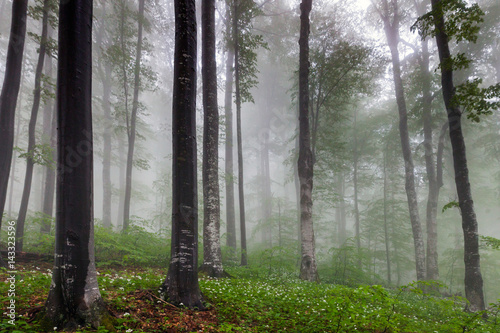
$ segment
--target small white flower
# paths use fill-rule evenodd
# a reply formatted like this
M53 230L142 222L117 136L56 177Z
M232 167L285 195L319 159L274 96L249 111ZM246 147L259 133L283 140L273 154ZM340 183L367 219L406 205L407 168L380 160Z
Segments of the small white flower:
M127 329L126 332L129 333L133 332L133 329Z
M130 316L130 313L127 312L123 314L124 317L129 316Z

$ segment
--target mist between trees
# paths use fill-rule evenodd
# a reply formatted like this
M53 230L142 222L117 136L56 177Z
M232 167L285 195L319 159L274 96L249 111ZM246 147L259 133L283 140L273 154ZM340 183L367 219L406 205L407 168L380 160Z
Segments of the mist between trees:
M498 249L500 227L500 5L497 0L460 1L352 0L328 1L250 1L150 1L138 0L94 1L88 43L80 40L60 46L64 5L73 13L82 14L71 2L50 0L22 1L0 0L0 78L3 84L0 106L0 205L2 216L1 250L7 248L6 221L16 220L16 251L53 254L58 244L60 211L88 210L88 245L95 248L96 264L134 265L154 262L170 270L162 286L162 297L172 303L204 308L197 280L198 269L209 276L227 277L227 267L244 266L271 274L290 274L304 280L353 286L364 284L394 288L416 281L440 281L443 285L426 287L426 291L444 295L461 295L468 301L467 310L480 311L500 297L500 253ZM88 47L88 82L74 82L75 95L84 94L83 106L67 100L61 92L61 77L84 56L70 52L81 45ZM85 208L56 197L67 177L80 178L85 164L90 200ZM68 108L84 106L89 118L65 122L60 114L72 115ZM76 1L91 12L92 1ZM96 273L92 263L84 274ZM68 55L61 59L61 47ZM70 141L62 146L62 136Z

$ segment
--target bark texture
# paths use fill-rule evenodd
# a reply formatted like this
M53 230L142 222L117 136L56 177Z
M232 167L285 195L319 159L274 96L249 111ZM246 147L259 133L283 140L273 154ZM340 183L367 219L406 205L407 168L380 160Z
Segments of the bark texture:
M234 0L233 33L235 64L235 95L237 119L236 121L237 129L237 140L238 162L238 188L239 198L240 220L241 256L241 266L247 266L246 226L245 211L244 184L243 163L242 144L241 121L241 105L240 82L239 50L238 2L240 0Z
M226 207L226 216L227 234L226 245L236 251L236 230L235 213L234 190L234 173L233 150L233 119L232 104L233 82L234 49L230 42L228 42L227 47L226 72L225 95L225 135L226 139L225 146L225 171ZM226 32L229 37L231 33L231 26L230 22L227 22ZM227 4L227 11L230 12L230 6Z
M218 168L218 151L219 121L217 97L217 77L216 54L215 21L215 0L202 0L202 69L203 91L204 122L203 135L203 190L204 212L203 237L203 245L204 253L202 270L212 277L223 277L223 272L220 236L220 202Z
M469 302L469 311L475 311L484 310L485 306L483 288L483 281L480 266L480 262L478 232L478 226L472 198L471 189L469 178L465 143L462 131L461 120L462 112L459 106L453 104L452 100L455 93L455 89L453 81L453 70L444 64L449 60L451 56L448 42L448 38L444 28L444 19L440 0L431 0L432 8L435 13L435 25L437 32L436 39L441 67L441 78L443 97L447 112L448 117L450 141L452 146L455 175L455 180L462 219L462 227L464 236L465 290L466 297Z
M95 268L93 210L93 158L91 90L92 70L92 55L91 51L92 41L92 1L88 0L60 1L59 14L59 35L57 100L58 120L58 161L56 213L56 248L51 288L45 305L46 315L45 320L50 322L51 326L66 330L75 330L80 326L90 326L96 328L107 323L110 315L105 308L98 286Z
M311 138L309 122L309 41L310 24L309 17L312 5L312 0L302 0L300 7L301 13L300 18L299 59L299 146L298 173L300 184L300 203L301 251L302 255L300 273L300 279L308 281L319 281L317 270L317 265L315 255L315 245L312 214L313 164L313 158L311 148Z
M33 102L29 124L28 135L28 149L27 147L28 156L26 159L26 166L23 191L16 227L16 251L20 252L23 248L24 228L28 207L31 189L33 173L35 162L33 158L36 142L35 133L41 98L41 83L46 51L46 46L48 34L48 22L49 0L44 0L43 6L42 29L39 52L38 60L35 72L35 82Z
M23 58L26 30L27 6L28 0L15 0L12 5L12 17L6 63L6 69L0 99L0 201L0 229L4 211L13 152L15 112L21 80L22 62Z
M399 23L400 15L397 0L391 0L389 5L388 0L382 0L382 10L379 12L384 24L384 28L388 44L390 49L393 68L393 77L399 116L399 131L405 167L405 188L407 196L410 218L414 243L417 280L424 280L426 276L425 259L425 249L422 229L419 214L417 196L415 186L414 166L412 157L408 130L407 117L407 110L401 73L401 69L398 46L400 40L399 31Z
M173 147L173 167L172 182L173 186L172 203L172 219L171 260L166 279L161 288L164 298L174 304L200 309L204 308L198 282L198 226L197 171L196 126L196 88L197 34L195 0L175 0L175 33L174 77L172 117Z
M126 167L125 188L124 205L123 224L123 228L122 230L126 232L128 228L130 216L130 207L132 184L132 176L134 152L135 147L137 115L138 111L139 102L140 78L140 74L142 51L144 12L145 0L139 0L138 25L138 33L134 71L134 87L132 107L130 118L130 123L127 122L127 126L128 146Z

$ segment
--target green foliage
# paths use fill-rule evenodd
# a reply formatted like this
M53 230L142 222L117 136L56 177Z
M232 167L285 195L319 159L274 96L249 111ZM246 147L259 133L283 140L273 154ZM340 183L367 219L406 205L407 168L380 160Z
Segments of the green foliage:
M442 209L442 213L443 213L447 210L451 208L457 207L455 208L460 208L459 203L456 201L452 201L444 205Z
M484 21L484 13L477 3L473 4L469 6L467 1L463 0L442 0L437 4L437 8L422 16L411 26L411 31L418 31L422 38L430 37L434 37L440 32L435 29L435 22L439 19L445 17L445 32L449 39L455 38L457 42L466 41L475 42L480 28L478 25Z
M46 166L55 167L55 163L52 158L52 154L53 150L50 144L39 144L35 145L33 149L27 152L22 152L24 151L18 148L21 153L19 157L29 159L35 164Z
M132 221L126 233L115 232L97 225L95 229L95 244L96 262L98 266L103 266L116 265L120 266L131 265L155 267L167 267L170 259L170 242L162 237L147 231L145 227L140 225L137 221Z
M495 238L490 236L480 236L481 241L488 247L493 248L491 249L499 250L500 248L500 239Z
M500 108L500 83L484 88L479 87L483 81L481 78L476 78L471 81L469 80L462 84L456 87L456 92L453 99L454 104L462 106L467 114L467 118L475 122L479 122L482 115L491 115L493 111Z

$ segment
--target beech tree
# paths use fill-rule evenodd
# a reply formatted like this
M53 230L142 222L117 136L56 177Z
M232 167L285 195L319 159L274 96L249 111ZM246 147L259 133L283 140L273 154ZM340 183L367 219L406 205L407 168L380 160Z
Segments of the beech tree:
M172 219L171 260L166 278L161 287L162 297L172 303L178 305L182 303L185 307L202 309L204 308L198 282L198 220L196 122L196 89L197 45L197 33L195 0L175 0L175 33L174 76L172 118L173 165L172 174Z
M44 0L42 11L42 31L40 41L39 55L35 73L35 82L33 102L29 124L28 137L28 147L25 155L26 159L26 167L23 192L16 227L16 251L22 251L23 247L24 228L32 184L33 170L39 153L36 145L35 132L42 91L42 76L48 40L48 32L49 24L48 24L50 4L50 0Z
M98 288L94 250L93 191L93 158L91 85L92 73L92 18L93 0L81 0L67 1L61 0L59 6L58 73L57 86L58 142L57 200L55 256L51 287L45 306L45 321L52 327L67 330L72 330L89 325L96 329L100 326L109 323L110 316L105 307Z
M216 277L223 277L223 272L220 238L220 202L218 168L218 149L219 121L217 97L217 85L213 83L217 81L216 50L215 25L215 0L202 0L202 68L203 90L204 123L203 132L203 192L204 212L203 235L203 264L201 270L205 271L209 276Z
M234 190L234 170L233 147L233 117L232 106L233 102L232 97L233 90L234 48L232 37L231 7L228 0L226 0L226 7L226 71L225 94L224 110L225 110L225 181L226 201L226 226L227 230L226 235L226 245L236 251L236 230L235 213Z
M319 281L316 262L312 211L313 167L313 158L311 148L311 138L309 124L309 39L310 25L309 16L312 5L312 0L302 0L300 7L301 12L300 19L299 62L299 146L298 173L300 184L300 208L301 252L302 254L300 272L300 279L310 281Z
M6 63L6 70L0 98L0 197L0 229L3 216L7 194L8 184L13 152L15 113L21 78L22 64L26 32L27 6L28 0L21 0L12 2L12 17L11 26ZM0 255L0 261L2 260Z
M417 195L415 187L415 179L414 166L410 144L408 129L407 110L404 87L401 75L401 66L398 48L400 40L399 32L401 15L399 8L398 0L382 0L380 9L374 3L374 6L383 22L387 41L391 54L394 86L396 95L399 117L399 129L402 151L405 163L405 186L407 197L413 236L415 255L415 260L417 280L423 280L426 278L425 259L425 249L422 229L419 215Z
M485 309L483 282L480 265L478 230L478 225L472 197L465 142L462 127L462 107L469 106L467 117L478 122L480 114L489 114L489 107L498 106L494 104L482 103L474 106L473 102L479 99L472 95L466 89L479 81L467 82L459 86L455 86L453 76L455 70L466 68L469 61L465 59L464 55L452 56L449 45L450 39L455 38L459 41L475 42L479 30L478 23L482 21L483 13L477 4L468 7L465 1L452 1L431 0L432 11L420 17L417 22L412 28L418 27L423 39L430 35L435 37L439 55L443 99L445 104L448 118L450 140L453 153L453 162L455 173L455 180L458 197L458 204L461 213L464 238L465 288L466 297L469 302L468 308L472 311L479 311ZM445 18L452 13L453 20L450 24ZM485 92L488 90L474 89L474 93Z

